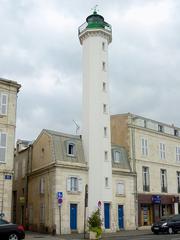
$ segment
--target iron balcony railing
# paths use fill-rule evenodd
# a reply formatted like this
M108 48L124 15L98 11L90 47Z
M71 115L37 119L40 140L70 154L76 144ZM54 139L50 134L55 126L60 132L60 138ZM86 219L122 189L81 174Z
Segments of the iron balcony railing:
M82 24L78 29L78 34L80 34L86 29L91 29L95 28L100 29L104 29L110 32L110 33L112 32L112 28L111 25L105 22L101 23L96 22L94 23L89 24L86 22Z

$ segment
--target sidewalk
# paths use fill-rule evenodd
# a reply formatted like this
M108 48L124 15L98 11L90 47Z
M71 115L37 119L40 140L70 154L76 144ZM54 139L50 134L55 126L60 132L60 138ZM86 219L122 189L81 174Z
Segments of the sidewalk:
M27 239L34 238L39 238L40 240L41 236L43 239L48 238L46 239L59 240L71 240L69 239L79 240L84 239L84 234L80 233L82 234L73 233L75 234L65 234L60 236L60 235L53 236L48 234L43 234L32 232L26 232L26 237ZM107 239L113 236L119 237L124 236L141 236L145 235L152 234L151 230L123 230L118 232L112 233L103 233L102 235L102 239ZM85 239L88 239L88 234L86 234Z

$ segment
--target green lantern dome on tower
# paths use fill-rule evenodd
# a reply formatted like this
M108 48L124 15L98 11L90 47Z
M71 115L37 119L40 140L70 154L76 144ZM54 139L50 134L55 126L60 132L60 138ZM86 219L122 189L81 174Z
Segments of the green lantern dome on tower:
M79 28L79 34L81 34L84 30L89 29L89 30L92 29L92 30L95 29L103 29L109 31L107 32L111 32L112 30L111 25L104 21L104 17L98 14L97 13L96 9L92 12L94 13L90 15L86 18L86 22L82 24Z

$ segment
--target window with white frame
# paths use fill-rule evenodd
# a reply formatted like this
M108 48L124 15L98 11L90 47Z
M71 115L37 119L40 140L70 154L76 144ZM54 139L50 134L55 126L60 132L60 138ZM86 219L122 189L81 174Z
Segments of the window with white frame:
M159 148L160 154L160 158L161 160L165 160L166 155L165 150L165 144L164 143L160 143Z
M0 114L3 115L7 115L7 111L8 101L8 95L3 93L1 93L0 96Z
M125 195L125 186L123 181L121 181L117 183L116 186L116 193L119 195Z
M180 147L176 147L176 162L180 163Z
M39 190L40 194L44 194L45 192L45 181L44 177L41 177L40 180L39 186Z
M141 152L143 156L147 156L148 154L148 142L146 138L142 137L141 140Z
M6 153L7 139L7 134L2 132L0 132L0 162L5 162L6 158Z
M75 176L70 176L72 177L68 177L67 182L67 191L70 192L82 192L82 179Z
M177 192L180 193L180 171L177 171Z
M120 163L122 158L122 154L121 151L115 150L113 150L113 157L114 163Z
M40 205L40 221L41 225L43 223L45 223L45 205L46 204L42 203Z
M150 184L149 177L149 167L147 167L143 166L142 168L143 178L143 191L145 191L149 192L150 190L150 186L149 182Z
M161 183L161 192L167 192L167 171L165 169L161 169L160 171Z
M67 142L67 154L73 156L77 155L76 154L76 147L75 143L71 142Z

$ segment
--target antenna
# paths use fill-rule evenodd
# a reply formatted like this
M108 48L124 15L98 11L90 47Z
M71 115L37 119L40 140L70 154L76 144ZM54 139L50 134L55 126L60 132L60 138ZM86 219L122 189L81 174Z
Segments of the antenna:
M75 121L74 119L73 121L76 126L76 135L78 135L78 130L79 132L80 127Z

